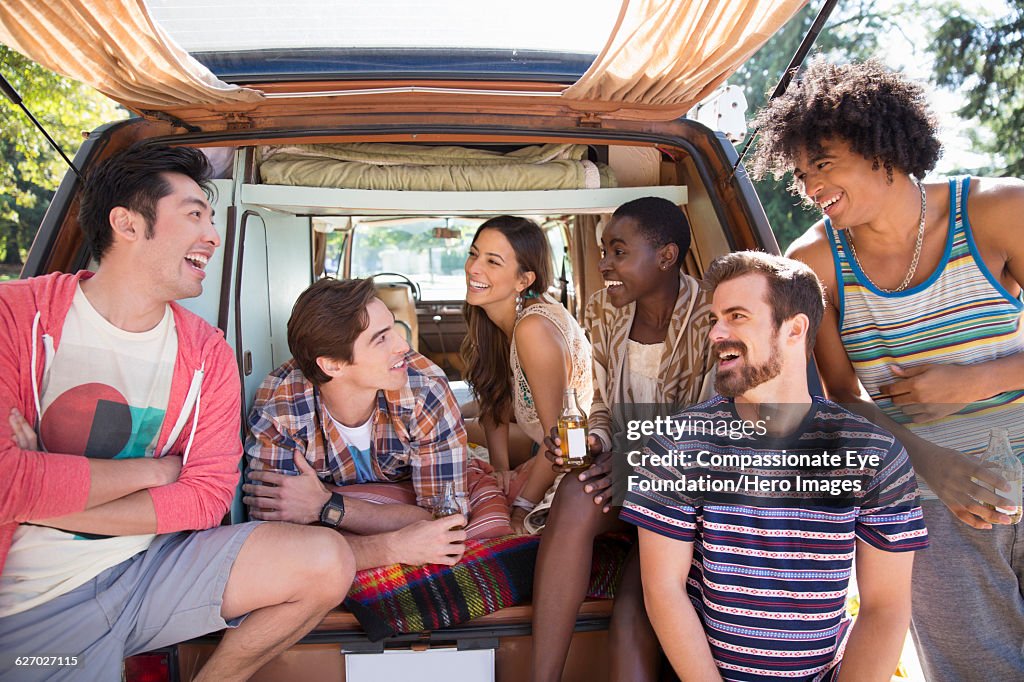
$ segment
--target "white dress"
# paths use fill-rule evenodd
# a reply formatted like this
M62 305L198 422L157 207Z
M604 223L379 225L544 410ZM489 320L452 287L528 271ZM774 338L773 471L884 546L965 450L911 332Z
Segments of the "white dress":
M626 362L623 369L623 376L627 378L620 386L622 394L618 403L622 405L637 404L652 404L657 402L661 355L664 353L665 343L645 344L627 338L627 347Z

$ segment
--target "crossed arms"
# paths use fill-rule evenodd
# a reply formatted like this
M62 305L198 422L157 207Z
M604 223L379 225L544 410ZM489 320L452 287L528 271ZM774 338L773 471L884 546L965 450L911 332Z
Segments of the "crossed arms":
M75 532L114 535L162 533L214 527L221 521L233 497L240 454L240 391L233 359L227 345L219 338L209 354L203 382L203 401L186 467L182 468L181 444L189 442L191 419L167 457L112 460L38 451L34 431L25 416L30 406L20 404L16 374L0 377L0 454L6 470L0 486L0 524L29 522ZM16 350L5 343L0 353L12 357Z

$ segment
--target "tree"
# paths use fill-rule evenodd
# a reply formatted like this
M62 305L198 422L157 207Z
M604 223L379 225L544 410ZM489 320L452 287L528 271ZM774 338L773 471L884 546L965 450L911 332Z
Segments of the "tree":
M942 11L942 22L932 35L934 56L935 82L938 86L956 90L967 99L957 114L964 118L977 120L991 135L971 134L976 148L1000 155L1005 161L1003 168L977 169L971 170L1003 175L1024 176L1024 67L1024 0L1007 0L1008 15L995 18L980 18L969 15L957 4Z
M28 248L55 190L68 167L19 108L4 98L0 104L0 250L2 263L8 265L22 265L23 252ZM125 112L115 103L87 86L60 77L5 46L0 45L0 70L22 97L26 107L34 114L69 156L73 156L83 140L82 131L90 131L103 123L123 117Z
M814 52L839 61L862 59L872 56L879 47L879 36L895 27L895 22L902 12L901 7L875 0L860 0L856 2L839 3L815 43ZM815 2L803 8L750 59L730 79L744 87L749 111L754 112L765 104L815 18L823 2ZM753 183L780 246L783 250L821 216L803 204L801 200L788 191L789 177L778 181L770 177Z

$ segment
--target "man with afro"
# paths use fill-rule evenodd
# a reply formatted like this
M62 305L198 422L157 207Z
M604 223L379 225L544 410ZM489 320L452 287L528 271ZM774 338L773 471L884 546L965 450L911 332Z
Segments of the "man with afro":
M903 441L919 477L923 512L931 540L931 549L918 553L913 576L913 632L927 680L1020 679L1024 668L1024 591L1024 543L1010 517L1019 503L1021 480L1009 481L981 463L991 436L1006 428L1014 455L1024 454L1024 337L1020 329L1024 275L1024 184L1020 180L961 177L922 182L941 154L937 125L922 86L874 61L837 66L817 58L784 94L761 110L753 123L762 133L752 172L755 176L793 174L792 190L824 215L793 244L788 255L808 263L824 284L828 303L814 351L828 396L875 420Z

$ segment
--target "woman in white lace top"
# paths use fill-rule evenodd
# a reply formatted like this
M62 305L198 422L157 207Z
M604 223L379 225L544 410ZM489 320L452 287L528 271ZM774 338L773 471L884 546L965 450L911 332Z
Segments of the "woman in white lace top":
M550 299L546 293L553 280L553 257L545 235L537 224L522 217L500 216L482 223L475 236L466 263L467 293L465 311L469 329L461 351L467 366L467 377L480 405L480 420L492 464L513 502L512 525L517 532L524 532L524 518L554 484L557 475L544 457L536 455L546 433L557 423L565 388L575 388L581 407L588 412L591 404L591 348L580 326L564 306ZM512 422L537 445L522 452L509 447ZM513 482L512 469L522 463Z

